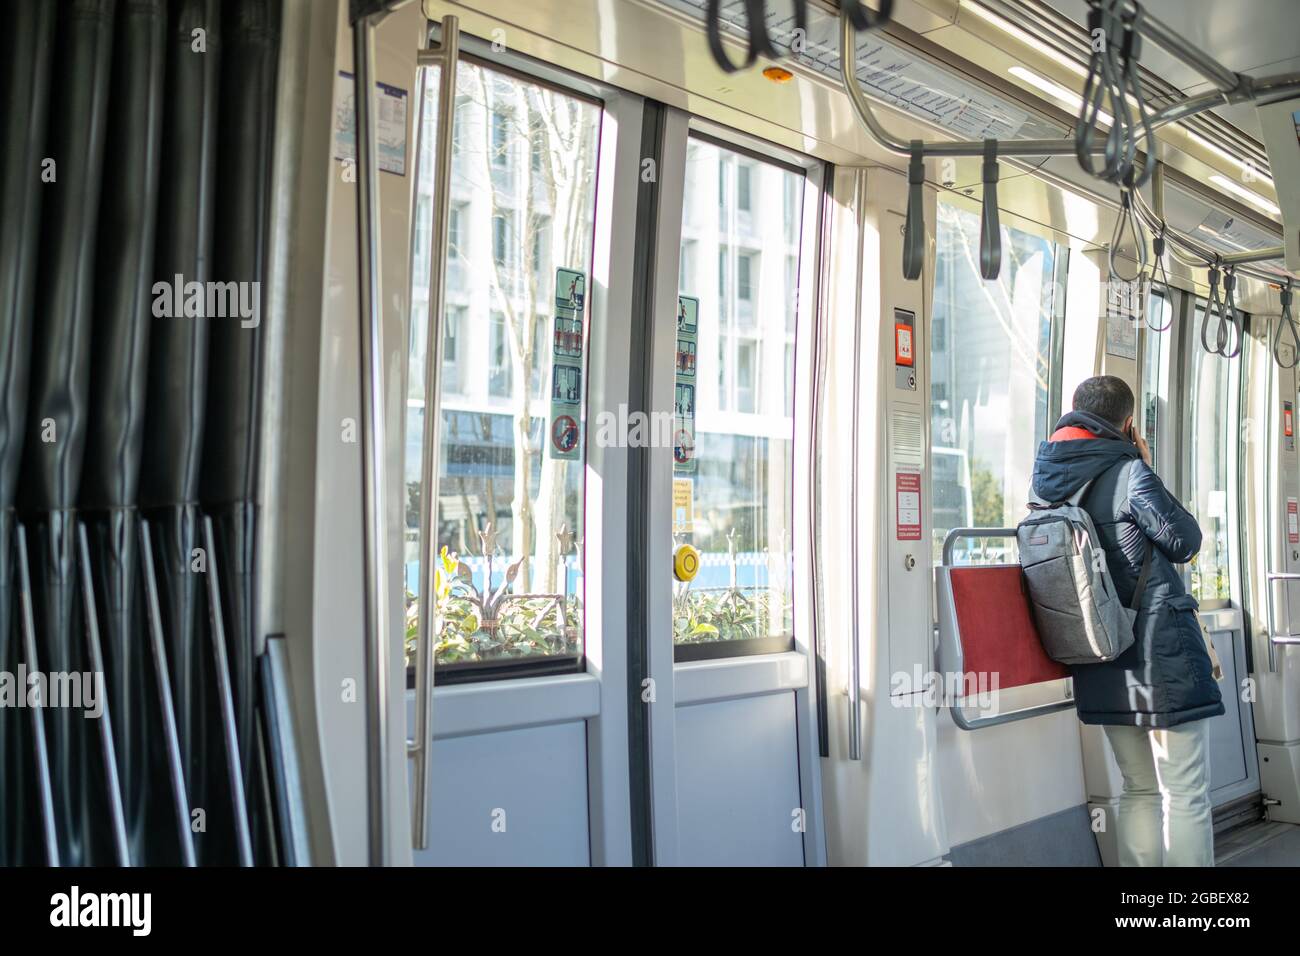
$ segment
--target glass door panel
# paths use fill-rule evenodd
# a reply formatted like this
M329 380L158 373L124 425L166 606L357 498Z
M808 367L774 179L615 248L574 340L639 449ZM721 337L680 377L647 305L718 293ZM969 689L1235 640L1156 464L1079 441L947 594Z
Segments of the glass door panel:
M587 294L593 255L598 156L603 111L600 103L468 59L458 65L446 291L437 403L441 420L437 478L438 622L435 663L440 683L580 669L583 649L584 577L582 567L587 339L591 318ZM432 204L437 70L427 70L423 90L416 204L407 429L407 519L408 663L413 661L421 573L417 563L421 460L427 397L423 394L429 288L428 233Z
M1167 420L1169 404L1169 375L1170 369L1169 352L1173 338L1172 330L1173 304L1169 297L1157 294L1148 296L1146 324L1143 330L1140 413L1142 433L1158 470L1165 465L1163 442L1165 424Z
M673 532L675 545L691 545L700 552L700 569L692 582L674 582L673 610L675 659L684 660L788 650L793 646L792 556L795 333L805 173L693 135L687 147L679 278L678 328L675 371Z

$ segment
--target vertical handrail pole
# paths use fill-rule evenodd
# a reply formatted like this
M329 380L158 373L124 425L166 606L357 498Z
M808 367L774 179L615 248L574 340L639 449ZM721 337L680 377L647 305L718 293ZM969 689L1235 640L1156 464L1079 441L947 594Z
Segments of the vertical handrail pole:
M368 858L373 867L389 863L387 764L389 731L387 718L389 642L387 595L386 513L383 489L385 448L381 356L380 248L377 161L375 126L374 28L383 11L362 13L352 23L355 88L354 93L355 115L360 366L363 514L363 630L365 673Z
M430 273L424 377L424 404L419 545L420 580L416 658L416 707L415 738L407 750L414 760L414 797L412 805L412 840L415 850L427 850L431 791L432 703L434 684L434 643L437 628L436 609L438 562L436 556L437 471L440 441L440 405L441 331L446 295L446 266L449 250L449 234L459 32L457 16L443 17L436 53L440 74L434 172Z
M105 694L99 724L114 848L119 866L128 867L132 865L127 834L110 707ZM97 675L106 674L92 577L87 533L84 522L77 521L77 544L84 619L89 656L92 672Z
M858 488L861 422L860 418L862 366L862 292L860 282L856 291L856 318L853 337L852 432L850 440L850 536L851 625L849 629L848 743L849 760L858 761L862 759L860 611L859 597L860 585L860 492ZM859 172L854 198L856 209L864 199L863 173ZM863 264L863 245L860 234L856 239L859 275Z
M216 681L217 703L221 715L222 733L227 753L227 770L230 786L237 851L241 868L253 866L252 842L233 702L233 694L226 648L226 639L218 573L218 563L213 560L207 566L207 587L209 610L210 632ZM216 554L212 518L203 516L203 535L205 552L210 556Z
M33 749L38 797L41 815L41 825L46 851L46 866L55 867L61 866L50 771L50 759L43 711L48 701L41 699L40 706L31 709L33 725ZM38 673L40 668L37 655L31 578L25 528L22 522L16 522L15 533L21 598L20 609L25 657L30 673Z
M170 673L163 634L158 588L151 536L147 520L141 519L139 523L139 539L144 577L147 623L150 649L153 655L155 676L162 721L163 743L174 810L177 816L178 836L182 865L186 867L197 866L192 833L188 791L183 770L175 711L170 682Z

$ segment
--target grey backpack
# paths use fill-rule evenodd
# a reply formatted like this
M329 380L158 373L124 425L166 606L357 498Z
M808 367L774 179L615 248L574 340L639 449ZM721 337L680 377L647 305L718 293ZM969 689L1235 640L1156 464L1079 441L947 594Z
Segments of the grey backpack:
M1046 502L1031 490L1030 513L1017 527L1020 560L1033 615L1047 657L1064 664L1084 664L1111 661L1134 643L1134 623L1151 566L1152 554L1150 541L1130 607L1125 607L1118 597L1093 520L1079 504L1093 483L1089 481L1065 502Z

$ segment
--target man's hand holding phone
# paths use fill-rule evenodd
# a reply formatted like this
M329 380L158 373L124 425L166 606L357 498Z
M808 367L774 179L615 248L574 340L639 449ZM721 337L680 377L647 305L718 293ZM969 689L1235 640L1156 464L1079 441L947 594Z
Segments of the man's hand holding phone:
M1150 467L1153 467L1153 463L1151 453L1148 445L1144 438L1138 433L1131 422L1128 429L1127 436L1132 443L1136 445L1144 462Z

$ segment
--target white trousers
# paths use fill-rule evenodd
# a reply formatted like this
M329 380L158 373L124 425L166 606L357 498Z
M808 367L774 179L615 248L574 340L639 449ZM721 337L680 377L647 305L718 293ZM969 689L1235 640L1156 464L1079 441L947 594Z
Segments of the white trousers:
M1170 728L1156 729L1127 726L1108 726L1104 728L1123 777L1123 790L1119 801L1117 833L1120 866L1214 866L1214 857L1210 786L1208 718Z

